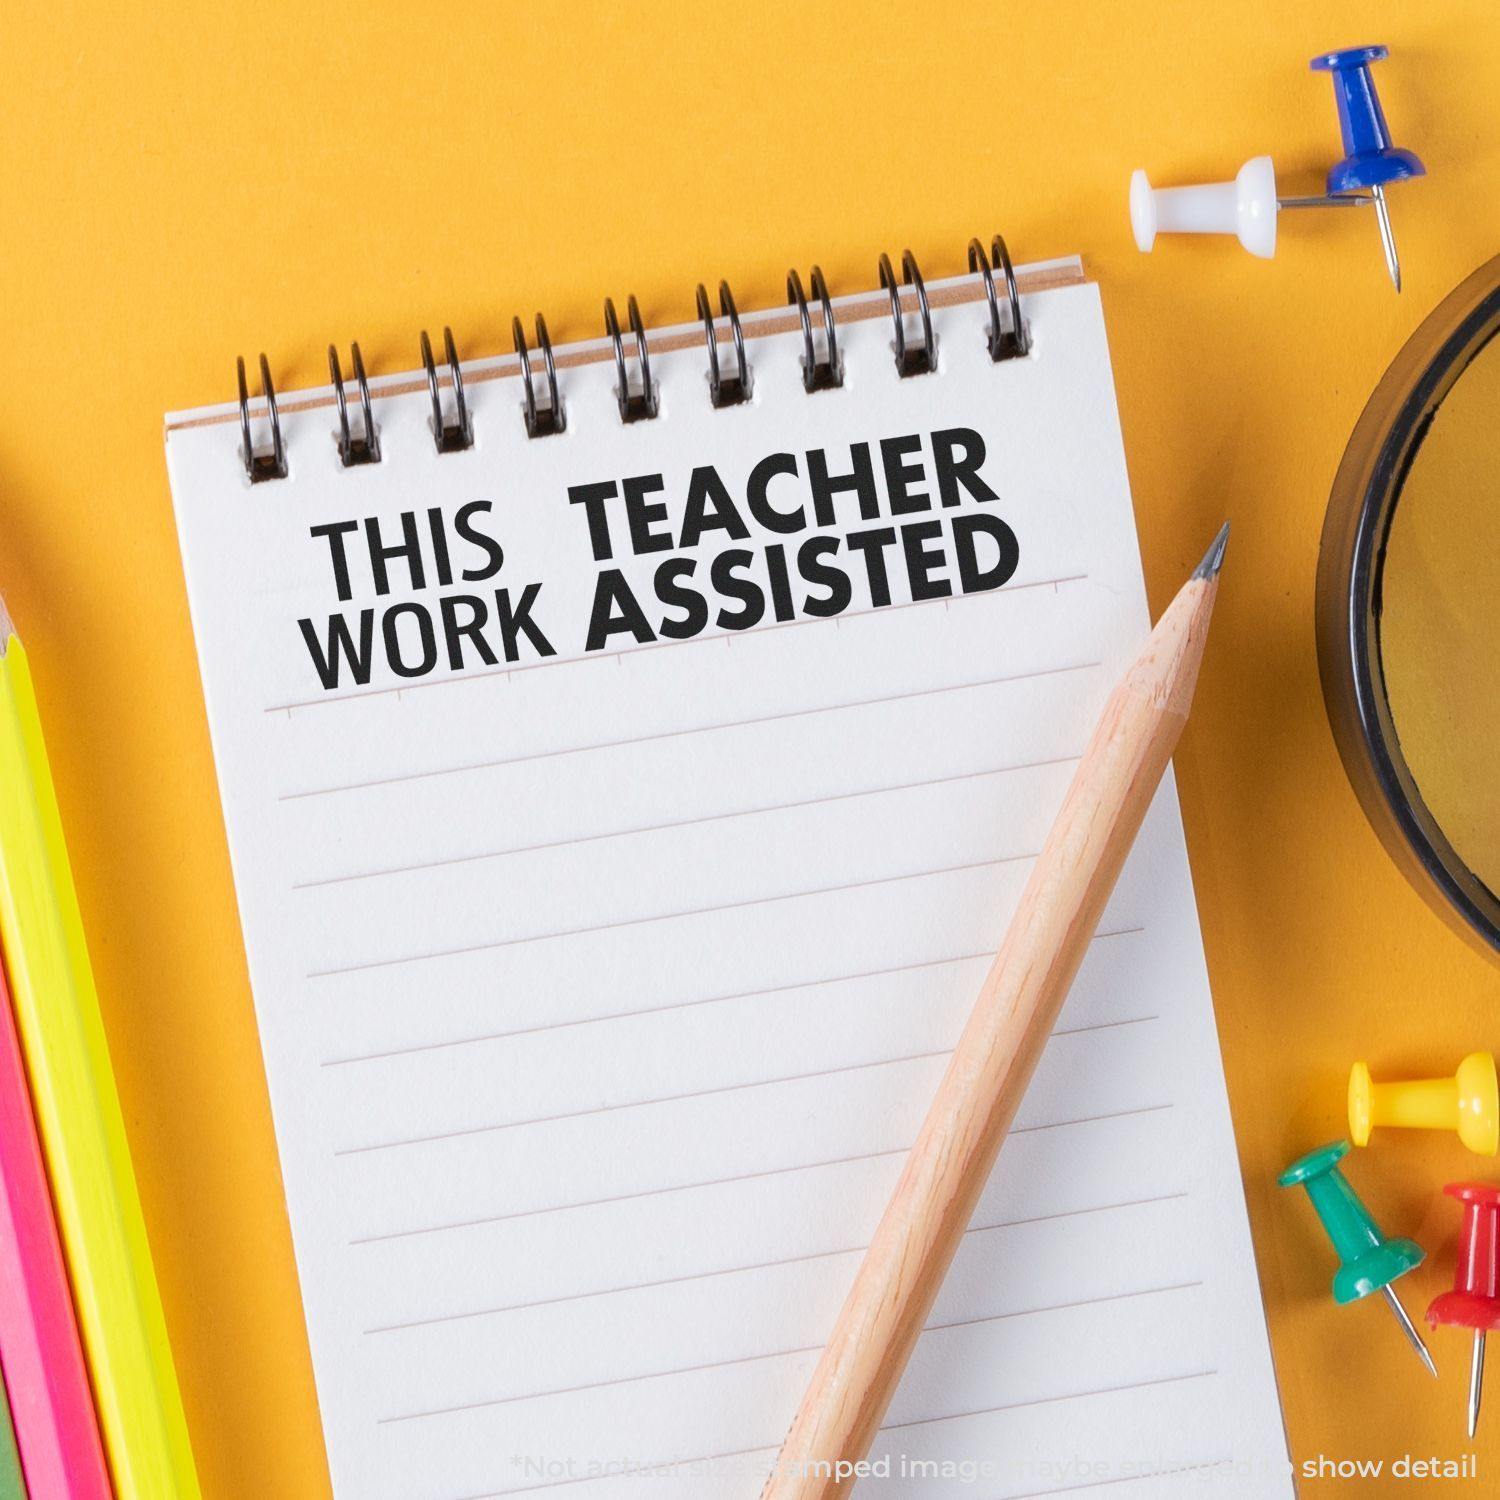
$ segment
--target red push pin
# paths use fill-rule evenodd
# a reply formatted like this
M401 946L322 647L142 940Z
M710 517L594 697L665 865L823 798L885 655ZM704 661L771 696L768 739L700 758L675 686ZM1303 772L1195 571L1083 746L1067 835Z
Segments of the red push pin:
M1471 1329L1474 1335L1468 1413L1468 1435L1475 1436L1481 1403L1486 1335L1490 1329L1500 1328L1500 1186L1466 1182L1446 1185L1444 1191L1464 1203L1453 1290L1437 1297L1428 1308L1426 1317L1432 1326L1445 1325Z

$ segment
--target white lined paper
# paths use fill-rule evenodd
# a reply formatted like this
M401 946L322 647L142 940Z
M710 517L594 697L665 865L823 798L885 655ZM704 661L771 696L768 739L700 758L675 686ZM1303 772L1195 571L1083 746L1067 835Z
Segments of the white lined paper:
M1148 627L1096 290L1081 284L1030 296L1033 355L992 365L974 304L935 307L940 372L898 381L878 318L841 330L846 387L807 397L797 374L800 333L754 339L755 402L717 413L708 405L700 348L654 354L662 417L620 427L607 363L566 368L567 433L526 440L512 377L474 387L475 450L436 455L425 393L377 397L384 462L342 471L324 408L285 414L290 479L249 487L237 469L233 428L169 421L169 462L335 1489L342 1496L436 1500L533 1493L601 1500L756 1494L1112 679ZM882 1440L897 1457L997 1465L987 1476L869 1481L882 1494L1172 1493L1208 1464L1227 1495L1288 1495L1290 1486L1174 792L1169 780L1155 804L890 1413ZM844 614L590 653L581 650L595 565L568 484L713 462L728 478L761 456L959 426L983 433L986 476L1022 548L1015 578L998 591L874 606L858 592ZM322 692L294 624L335 607L314 524L487 498L508 560L498 581L542 578L557 656ZM1140 1476L1077 1466L1155 1463ZM658 559L620 564L639 583Z

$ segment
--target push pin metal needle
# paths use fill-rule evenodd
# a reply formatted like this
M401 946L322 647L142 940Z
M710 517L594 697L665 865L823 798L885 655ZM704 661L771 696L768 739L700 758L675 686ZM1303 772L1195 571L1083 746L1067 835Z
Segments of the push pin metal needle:
M1432 1376L1437 1377L1435 1364L1429 1351L1408 1314L1391 1286L1387 1284L1381 1290L1383 1297L1402 1328L1411 1346Z
M1327 192L1332 198L1367 189L1373 199L1388 271L1398 294L1401 289L1401 271L1384 191L1388 183L1425 175L1425 166L1413 152L1394 146L1370 72L1370 64L1388 56L1388 48L1375 44L1322 54L1310 60L1310 69L1329 72L1334 88L1345 157L1328 171Z
M1470 1438L1476 1434L1482 1396L1486 1333L1500 1327L1500 1186L1465 1182L1446 1185L1444 1192L1464 1204L1453 1290L1440 1295L1430 1304L1426 1316L1430 1325L1468 1328L1474 1333L1466 1427Z
M1423 1262L1424 1250L1410 1239L1387 1239L1337 1165L1350 1149L1347 1140L1326 1144L1290 1165L1278 1178L1279 1186L1303 1186L1342 1263L1332 1282L1333 1299L1341 1306L1380 1291L1415 1352L1432 1375L1437 1373L1428 1349L1390 1284Z

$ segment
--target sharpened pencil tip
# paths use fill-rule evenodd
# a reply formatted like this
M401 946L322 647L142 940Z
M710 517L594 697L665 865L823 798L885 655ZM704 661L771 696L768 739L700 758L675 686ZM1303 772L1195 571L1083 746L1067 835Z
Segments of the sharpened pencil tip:
M1193 572L1192 577L1200 579L1211 579L1217 577L1221 569L1229 535L1230 526L1226 520L1202 560Z

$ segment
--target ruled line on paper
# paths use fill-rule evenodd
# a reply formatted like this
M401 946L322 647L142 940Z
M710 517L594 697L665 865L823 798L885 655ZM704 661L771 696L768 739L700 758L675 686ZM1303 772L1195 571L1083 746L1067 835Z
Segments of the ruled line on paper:
M587 1108L354 1146L335 1148L334 1157L362 1155L544 1125L556 1124L631 1110L648 1108L804 1082L943 1058L952 1055L951 1045L909 1053L766 1078L592 1106ZM1073 1029L1060 1035L1080 1035L1104 1029L1120 1029L1118 1021L1114 1025Z
M1103 663L1096 660L893 694L687 727L625 738L406 773L368 780L277 794L277 801L294 801L501 768L517 764L622 748L733 729L752 727L816 716L1096 669Z
M750 1181L790 1175L905 1155L909 1146L846 1155L841 1157L782 1167L761 1169L729 1176L642 1190L599 1198L521 1210L477 1218L360 1236L348 1240L349 1245L365 1245L484 1227L495 1224L571 1211L615 1205L619 1203L718 1186L728 1186Z
M999 589L891 604L830 616L808 617L757 625L749 630L698 636L683 640L658 640L613 651L599 651L580 656L517 663L501 668L463 673L451 677L407 682L378 688L270 705L262 709L263 714L288 713L303 709L323 707L391 695L410 695L418 691L511 677L514 673L580 665L668 649L731 644L737 640L802 627L839 624L891 615L905 610L1003 598L1026 591L1085 581L1089 575L1083 573L1008 584Z
M412 1044L408 1046L321 1060L319 1066L325 1068L388 1060L413 1055L501 1041L558 1030L571 1029L764 997L805 989L864 980L994 957L993 948L912 963L803 980L751 990L703 997L594 1016L588 1016L451 1039ZM1089 944L1118 937L1142 934L1146 930L1142 924L1095 933ZM1154 1015L1098 1024L1102 1025L1129 1024L1134 1021L1160 1019ZM1054 1029L1054 1036L1089 1027Z
M1039 852L1031 852L861 880L774 894L737 901L636 917L622 920L494 940L451 948L356 962L329 969L308 971L304 978L325 979L348 974L491 951L526 943L561 939L679 919L851 891L1034 860Z
M508 1121L419 1136L338 1148L332 1153L336 1157L346 1157L412 1147L542 1125L556 1124L634 1109L646 1108L807 1081L946 1057L951 1053L951 1046L898 1056L842 1065L772 1078L718 1086L675 1094L594 1106L552 1115Z
M1191 1380L1217 1377L1217 1367L1164 1377L1160 1377L1058 1396L1044 1397L886 1425L878 1431L894 1431L993 1414L1000 1412L1049 1404L1060 1401L1091 1398Z
M768 996L823 986L852 982L993 957L993 950L983 950L912 963L792 982L758 989L708 996L597 1016L580 1017L559 1022L542 1023L500 1032L493 1032L323 1060L319 1067L340 1067L360 1063L381 1061L429 1052L490 1043L566 1029L571 1029L746 1000L757 1000Z
M884 1426L876 1434L949 1420L965 1419L1077 1400L1085 1400L1218 1376L1217 1367L1142 1380L1109 1387L1030 1399L944 1417L931 1418ZM544 1480L539 1483L449 1497L449 1500L506 1500L510 1496L575 1485L585 1485L607 1478L619 1478L619 1474L599 1473ZM639 1466L644 1473L673 1466L692 1466L748 1457L762 1453L773 1459L779 1449L779 1441L742 1449L664 1459Z
M849 791L636 826L506 848L294 882L291 890L309 890L400 875L431 871L526 854L549 851L594 843L815 807L976 780L1029 770L1046 769L1078 762L1082 752L1072 754L883 786Z
M1127 1017L1063 1028L1056 1028L1049 1034L1054 1037L1070 1036L1155 1022L1161 1019L1160 1012L1147 1015Z
M476 1309L362 1329L362 1335L370 1336L408 1331L605 1297L745 1274L864 1253L867 1243L737 1266L681 1274L677 1276L506 1305ZM1000 1221L992 1224L972 1226L964 1231L964 1238L997 1231L1101 1213L1151 1206L1186 1200L1191 1194L1186 1189L1175 1192Z
M522 1393L449 1407L423 1410L375 1419L380 1426L445 1416L459 1415L524 1402L664 1379L819 1352L822 1343L758 1353L634 1375ZM1127 1291L939 1323L927 1323L922 1330L923 1335L1108 1304L1200 1288L1205 1283L1201 1280L1132 1289ZM893 1425L903 1427L982 1413L965 1413Z
M609 1206L628 1201L790 1175L904 1155L911 1149L907 1146L754 1171L587 1200L508 1212L484 1217L356 1237L347 1242L353 1246L489 1226L493 1224L589 1208ZM1176 1106L1171 1101L1063 1121L1012 1127L1007 1137L1080 1126L1170 1111Z

